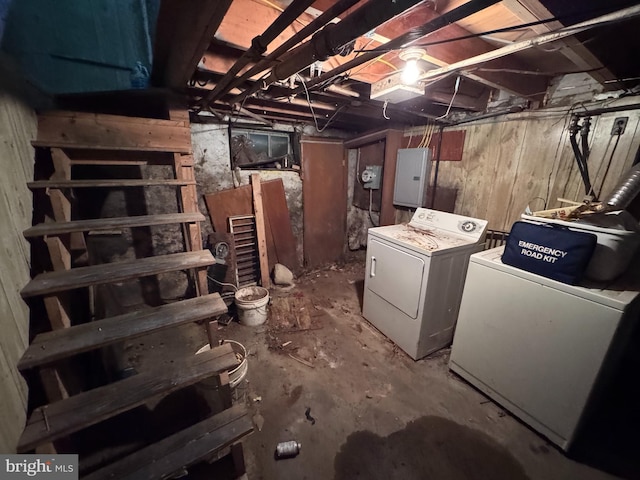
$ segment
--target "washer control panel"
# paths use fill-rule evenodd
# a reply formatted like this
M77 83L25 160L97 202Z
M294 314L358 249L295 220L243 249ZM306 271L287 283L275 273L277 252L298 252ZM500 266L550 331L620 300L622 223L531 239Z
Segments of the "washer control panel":
M471 242L475 242L481 239L485 232L487 225L487 221L485 220L467 217L445 212L423 208L417 208L409 224L409 225L415 228L429 231L442 230L467 237Z

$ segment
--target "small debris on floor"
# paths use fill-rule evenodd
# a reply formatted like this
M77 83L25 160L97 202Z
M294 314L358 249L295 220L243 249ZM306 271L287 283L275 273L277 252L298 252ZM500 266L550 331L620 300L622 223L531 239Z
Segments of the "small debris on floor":
M311 422L312 425L315 425L316 421L314 417L311 416L310 411L311 413L311 408L309 407L307 407L305 411L305 416L307 420Z
M256 427L258 431L262 431L262 428L264 424L264 418L260 413L259 411L254 414L253 418L253 422Z

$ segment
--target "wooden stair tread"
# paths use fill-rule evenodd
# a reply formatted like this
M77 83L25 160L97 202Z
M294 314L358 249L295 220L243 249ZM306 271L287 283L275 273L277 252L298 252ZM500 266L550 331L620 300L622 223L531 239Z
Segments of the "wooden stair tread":
M32 450L37 446L66 436L141 405L158 395L165 395L237 366L238 361L230 345L226 344L197 355L192 355L174 362L170 367L164 366L146 371L120 381L79 394L38 408L33 411L18 443L17 450L22 453Z
M91 180L43 180L28 182L27 186L31 189L54 188L107 188L130 187L168 186L173 186L196 185L196 180L180 179L93 179Z
M174 213L172 214L148 215L80 220L64 222L59 222L41 223L28 229L23 232L25 238L30 238L51 235L57 235L75 232L81 232L95 230L107 230L121 228L125 228L182 223L200 222L205 220L205 216L200 213Z
M18 370L24 370L52 363L61 359L120 341L137 337L156 331L217 316L227 312L227 306L218 293L215 293L157 307L144 309L100 320L40 334L35 337L18 363Z
M114 479L149 480L163 479L185 467L189 466L226 447L236 442L253 431L252 422L248 416L246 407L242 405L236 405L218 414L147 447L104 468L83 477L83 480L110 480Z
M39 274L26 285L20 293L24 298L40 295L47 295L89 286L122 281L174 271L205 267L216 263L209 249L200 251L186 252L124 261L76 268L70 270L49 272Z

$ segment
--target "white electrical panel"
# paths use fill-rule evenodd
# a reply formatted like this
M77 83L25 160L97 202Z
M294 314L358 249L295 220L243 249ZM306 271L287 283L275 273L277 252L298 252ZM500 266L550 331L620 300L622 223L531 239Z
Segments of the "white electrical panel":
M429 149L425 148L415 148L411 149L399 149L397 157L394 194L393 205L417 208L425 206L427 188L430 172L430 163L431 155Z

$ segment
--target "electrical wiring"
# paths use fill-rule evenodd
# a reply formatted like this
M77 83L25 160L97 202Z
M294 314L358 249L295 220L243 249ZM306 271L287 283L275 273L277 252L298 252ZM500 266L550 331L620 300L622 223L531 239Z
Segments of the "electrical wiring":
M387 120L388 120L392 119L387 115L386 111L389 101L390 100L385 100L383 107L382 113L384 118Z
M222 286L229 286L233 288L236 292L238 289L238 288L236 285L219 281L212 277L208 275L207 274L207 278L212 281Z
M461 36L452 38L429 42L412 44L413 47L426 47L438 45L471 39L499 33L505 33L520 30L547 23L566 20L575 16L573 15L565 15L563 16L553 17L532 22L524 23L520 24ZM386 49L382 46L369 50L355 50L355 52L360 53L375 52L388 53L399 49ZM604 22L599 26L605 26L624 21L627 19L616 19ZM604 9L594 9L588 13L596 15L600 12L604 11ZM571 30L571 26L567 26L562 30ZM579 12L582 14L587 12Z
M454 90L451 100L446 111L444 115L437 117L437 119L441 119L447 117L450 111L454 101L459 89L460 81L461 76L458 76L455 83Z
M309 92L306 83L302 77L298 74L295 75L300 81L303 85L306 97L314 122L316 130L321 133L326 129L339 113L348 106L345 104L340 106L328 120L322 128L319 127L316 114L311 103Z

